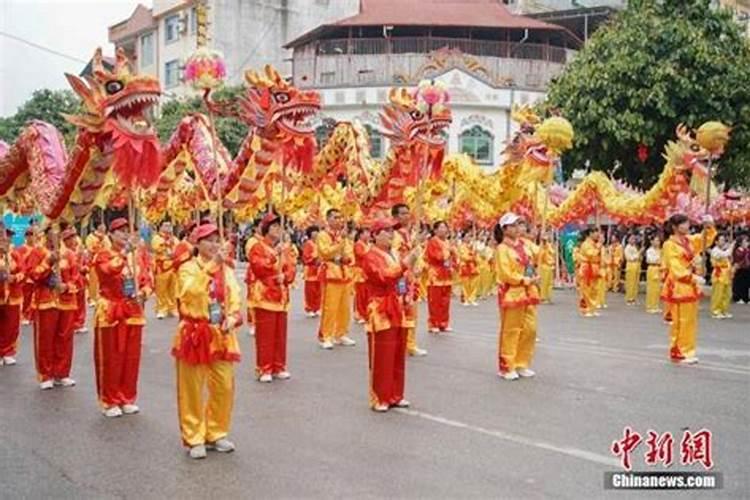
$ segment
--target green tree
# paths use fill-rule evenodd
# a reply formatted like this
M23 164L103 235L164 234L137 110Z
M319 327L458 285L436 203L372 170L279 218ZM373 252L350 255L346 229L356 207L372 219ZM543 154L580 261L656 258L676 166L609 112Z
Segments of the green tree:
M80 112L80 100L75 93L69 90L60 90L40 89L33 92L32 96L20 107L14 115L4 118L0 118L0 139L10 143L15 141L23 127L31 120L39 120L47 122L55 126L63 135L68 146L72 145L76 132L76 127L65 120L60 113L74 114Z
M572 123L576 135L575 146L564 158L565 169L581 168L588 158L594 168L610 171L617 160L623 167L614 174L638 186L649 187L661 171L664 161L661 156L666 141L673 138L676 125L682 123L694 128L709 120L719 120L733 126L732 139L717 171L717 180L733 185L750 185L750 45L728 11L711 9L709 0L634 0L608 24L598 30L563 73L551 84L545 107L559 109ZM648 146L648 158L642 164L636 155L640 144Z
M167 142L181 120L190 113L206 113L206 109L200 97L196 97L185 100L172 100L162 105L161 116L157 119L155 124L158 135L163 144ZM246 124L235 118L220 117L215 120L219 138L232 156L236 155L243 140L249 131ZM242 86L224 87L215 93L212 99L223 102L236 102L244 91Z

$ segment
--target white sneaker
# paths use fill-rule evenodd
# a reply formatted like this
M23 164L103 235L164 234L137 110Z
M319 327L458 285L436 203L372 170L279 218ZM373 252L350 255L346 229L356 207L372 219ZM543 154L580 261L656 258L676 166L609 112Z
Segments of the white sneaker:
M222 453L229 453L235 451L235 447L234 443L225 438L222 438L212 443L206 443L208 444L204 447L209 450L213 450Z
M453 331L452 327L449 326L447 327L442 331L445 332L453 332Z
M476 307L480 306L479 305L478 302L474 301L475 302L471 302L471 306Z
M64 378L57 380L55 380L55 384L64 387L71 387L76 385L76 381L73 379L69 377L64 377Z
M285 370L280 372L275 375L276 378L282 380L286 380L291 378L291 373Z
M337 343L344 346L354 346L356 345L356 341L347 336L344 336L339 339Z
M39 384L40 389L43 390L48 390L53 388L54 386L54 381L52 380L45 380Z
M405 399L401 399L401 400L394 404L393 406L397 407L398 408L406 408L410 407L410 403L409 401Z
M305 314L307 318L312 318L316 317L316 313L314 312L309 311Z
M131 415L136 414L140 412L140 408L137 405L133 404L126 404L121 407L121 409L123 414L126 415Z
M0 364L4 364L8 366L15 365L17 364L17 359L12 356L6 356L2 358L2 362Z
M418 347L414 349L410 351L409 350L409 355L412 356L419 357L423 357L427 355L427 351Z
M116 406L113 406L106 409L102 412L105 417L110 418L115 418L120 417L124 414L120 407Z
M25 319L21 321L21 325L23 326L27 326L32 324L31 323L30 320L27 320Z
M191 447L189 451L189 455L191 459L205 459L207 454L205 445L201 444L197 445Z
M319 342L319 347L326 350L330 350L333 349L333 343L329 341L326 340L326 341Z
M727 313L723 314L723 315L725 319L729 319L733 318L733 315L730 313ZM8 364L7 361L6 364Z
M167 316L163 313L157 313L156 318L157 320L161 320L165 318Z
M382 412L380 413L386 412L390 409L389 408L387 405L381 404L377 404L372 407L372 408L373 411L378 412Z
M526 378L530 378L535 376L535 372L532 370L528 368L522 368L516 371L520 377Z
M428 331L430 333L439 333L440 330L437 328L429 328Z
M737 304L745 304L745 301L743 300L739 300L738 299Z
M75 334L86 334L88 331L89 330L85 327L81 327L75 331Z
M597 311L596 311L591 314L595 317L600 317L601 315L601 313Z
M313 314L317 317L321 316L321 311L317 311Z
M688 365L697 364L699 360L698 359L698 358L694 356L692 357L685 358L679 361L680 364L684 364Z
M502 373L498 373L498 374L503 380L512 381L519 379L519 374L515 371L509 371L511 372Z
M361 325L366 323L367 322L363 319L358 319L356 322L356 323Z
M258 379L259 382L264 383L268 383L272 382L273 378L271 374L267 373L263 373Z

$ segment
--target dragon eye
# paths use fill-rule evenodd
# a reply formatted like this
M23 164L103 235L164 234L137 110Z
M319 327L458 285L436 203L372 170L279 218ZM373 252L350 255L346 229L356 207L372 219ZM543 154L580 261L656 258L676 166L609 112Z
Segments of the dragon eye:
M418 110L415 110L410 113L410 114L413 120L419 120L423 117L423 113L422 112Z
M700 146L697 144L692 144L690 147L692 151L696 152L700 151Z
M286 93L282 92L278 92L278 93L273 94L273 96L276 102L282 104L287 103L290 99L289 95Z
M121 91L124 87L124 85L121 81L115 80L106 83L105 88L106 92L111 95Z

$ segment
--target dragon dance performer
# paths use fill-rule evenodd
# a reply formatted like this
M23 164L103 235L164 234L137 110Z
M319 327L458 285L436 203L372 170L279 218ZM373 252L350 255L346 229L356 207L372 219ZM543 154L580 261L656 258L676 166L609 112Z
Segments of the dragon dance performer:
M22 313L21 324L26 325L31 324L31 320L33 315L32 307L33 293L33 282L26 274L23 286L23 294ZM25 230L25 238L24 243L17 248L17 250L22 262L25 262L28 256L36 245L40 236L32 226Z
M488 243L488 235L483 231L480 237L477 250L479 257L480 287L479 295L483 299L492 294L494 291L496 281L493 269L494 263L494 253L493 246Z
M174 248L173 255L173 267L175 274L179 273L179 268L193 257L194 247L190 240L190 235L195 226L195 221L191 221L181 230L179 239Z
M630 234L627 239L627 243L624 249L624 254L626 263L625 270L625 299L627 305L635 305L638 297L641 268L641 251L637 244L637 240L635 234Z
M175 301L176 285L176 276L174 268L173 255L176 242L172 232L172 226L170 222L164 221L160 226L159 232L154 235L151 243L154 256L154 262L155 266L154 273L156 304L156 315L157 319L162 319L168 316L175 316L177 312L177 306Z
M608 267L609 290L613 292L617 292L621 281L621 271L624 258L624 252L623 247L618 237L614 236L612 239L609 250L609 255L610 259L607 263Z
M363 226L356 230L354 237L354 244L353 249L355 261L353 268L354 298L354 318L358 324L364 324L367 316L367 305L368 301L367 288L362 267L362 262L365 255L368 252L371 245L371 234L369 228Z
M684 364L693 364L699 362L696 353L696 343L698 312L698 306L702 293L701 287L706 282L699 272L702 266L700 253L704 250L704 240L706 246L710 246L717 234L711 216L704 216L705 234L690 235L690 221L684 214L674 214L665 224L665 234L669 236L663 245L662 254L666 269L666 277L662 291L662 299L669 305L672 318L670 330L670 349L669 354L672 361Z
M302 247L302 261L304 268L304 309L307 317L314 317L320 315L321 303L321 289L319 277L320 260L317 251L316 239L320 229L314 225L307 228L305 232L307 238Z
M25 279L24 262L24 254L20 252L18 248L10 249L10 239L13 233L9 230L3 230L0 234L0 365L15 365L18 339L20 332L21 311L23 303Z
M74 227L68 227L61 234L63 245L62 254L69 252L73 254L69 258L74 260L78 268L79 281L76 285L76 312L74 320L73 329L74 333L84 333L88 330L85 325L87 312L86 293L86 289L89 278L90 267L87 253Z
M536 286L539 281L528 242L521 238L521 218L510 211L502 216L495 230L496 238L499 242L496 253L496 265L498 284L498 301L501 317L498 345L498 374L502 379L511 381L523 377L533 377L536 373L529 368L533 358L536 339L536 305L540 302Z
M436 221L433 226L433 236L429 239L426 247L425 256L428 269L429 282L428 289L428 331L432 333L453 331L450 325L450 306L452 291L455 254L448 239L449 231L448 225L443 221Z
M366 328L368 337L370 382L370 406L376 412L386 412L391 407L409 407L409 402L404 399L405 378L406 331L409 327L404 308L413 305L414 294L407 281L409 269L413 268L420 248L411 249L403 260L393 249L394 228L398 225L395 219L378 219L371 225L374 243L362 260L363 270L370 295Z
M50 389L57 385L68 387L75 385L75 380L70 377L73 353L73 327L76 311L76 284L80 279L76 263L70 258L73 254L68 252L62 260L59 251L59 235L51 226L45 231L46 239L45 244L38 244L27 257L25 265L28 275L34 283L33 297L35 361L40 389L45 390Z
M540 278L540 298L542 303L551 303L554 280L555 264L557 257L557 252L550 233L546 233L541 236L541 243L538 267Z
M713 319L720 319L733 318L730 312L730 306L732 295L732 257L734 250L734 244L730 245L725 235L718 235L716 244L711 251L711 260L713 269L712 278L712 292L710 309Z
M102 223L97 226L94 232L90 233L85 240L85 247L89 254L90 261L92 262L96 259L96 255L100 250L111 247L111 242L106 232L106 226ZM98 297L98 289L99 285L97 280L97 276L95 272L91 272L88 276L88 300L90 305L96 305Z
M406 330L406 348L409 355L419 357L427 355L427 351L419 347L416 336L417 314L416 302L419 296L420 277L427 274L422 272L423 268L421 255L407 271L405 277L405 283L410 294L410 300L404 302L404 326ZM403 261L417 246L412 240L411 232L412 228L411 215L408 205L400 203L391 207L391 214L395 224L391 250L395 257Z
M661 312L660 305L660 289L662 281L663 272L662 267L662 260L661 241L659 235L654 235L651 239L650 243L645 255L647 265L646 286L646 294L645 307L647 313L657 314Z
M459 272L461 287L461 301L463 306L478 306L477 300L479 291L480 272L479 271L479 256L477 250L477 245L474 238L467 234L459 245L458 250ZM468 240L466 236L469 236Z
M595 226L581 233L583 241L580 245L578 250L576 263L577 267L576 278L579 295L579 312L585 317L589 317L598 316L599 314L596 310L598 307L598 300L599 280L603 279L601 265L601 252L599 243L601 236L601 232L599 228Z
M252 301L251 291L252 291L254 280L255 279L252 272L252 266L248 265L246 269L245 279L246 287L247 309L247 320L250 336L254 335L255 328L254 313L254 305ZM246 242L244 248L246 260L250 263L250 257L252 249L262 238L259 229L259 225L255 225L252 229L252 233Z
M597 291L597 309L604 309L608 308L607 299L607 294L609 286L610 277L609 276L610 268L607 264L611 259L608 244L600 242L598 244L601 253L600 262L602 263L601 268L601 279L598 280Z
M220 248L218 229L215 224L202 224L195 229L191 238L197 247L198 255L180 267L178 278L179 325L172 345L172 355L176 358L178 410L183 445L189 447L191 459L205 458L207 448L222 452L232 452L236 447L227 438L230 429L234 395L234 362L240 361L240 352L236 332L241 323L240 288L233 269L226 265L226 248Z
M148 276L149 269L133 262L134 256L130 249L132 245L128 220L124 218L117 218L110 223L111 246L98 252L94 261L94 268L100 287L95 316L95 339L94 360L98 400L105 417L111 418L138 413L140 408L136 405L138 380L141 356L142 332L145 321L142 304L150 292ZM139 285L136 293L136 279Z
M329 209L326 214L328 228L320 232L317 239L318 253L322 263L320 271L322 282L322 311L318 336L321 349L332 349L334 345L355 346L356 342L348 336L351 318L351 304L354 255L352 242L346 237L344 223L341 213L336 209Z
M296 271L296 257L283 244L283 232L279 216L269 212L260 223L261 239L251 248L248 266L252 266L254 280L250 294L254 308L256 357L256 375L260 382L269 383L275 378L285 380L291 376L287 368L287 335L290 285L294 282Z

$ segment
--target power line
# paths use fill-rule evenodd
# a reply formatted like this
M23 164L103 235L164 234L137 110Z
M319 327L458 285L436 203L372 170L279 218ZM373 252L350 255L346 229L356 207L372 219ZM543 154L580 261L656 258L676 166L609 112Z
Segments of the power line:
M4 36L37 49L72 61L84 64L88 64L89 61L84 60L58 51L36 43L21 37L2 31L0 31L0 35Z

